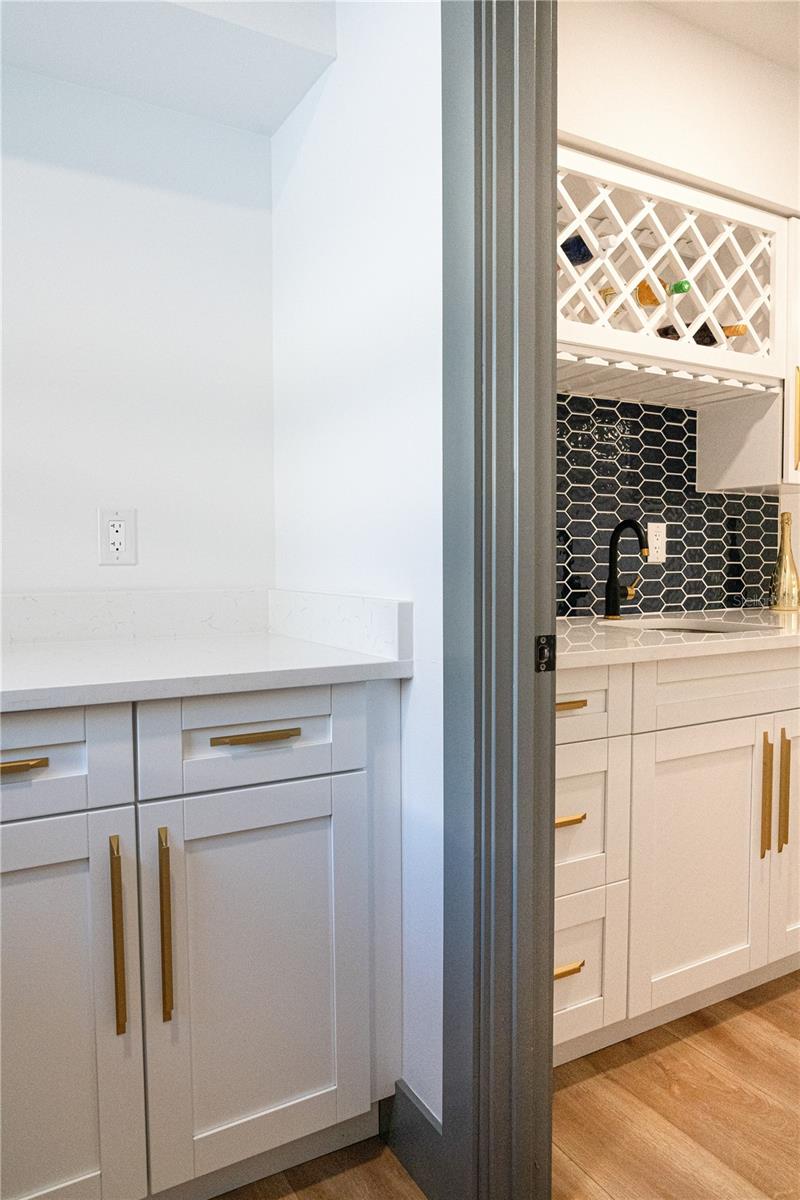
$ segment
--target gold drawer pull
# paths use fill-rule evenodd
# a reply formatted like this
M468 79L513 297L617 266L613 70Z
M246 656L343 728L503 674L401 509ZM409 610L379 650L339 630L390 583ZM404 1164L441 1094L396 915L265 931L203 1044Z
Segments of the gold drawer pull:
M768 733L764 731L763 740L762 784L761 815L761 839L760 856L762 860L771 848L772 801L773 785L773 769L774 747L770 741Z
M226 745L231 746L283 741L301 736L301 726L283 729L269 730L243 734L218 736L210 738L210 746L216 746Z
M25 759L2 762L0 765L0 774L4 775L8 774L21 773L49 766L49 757L36 757L38 758Z
M126 1033L127 1017L124 929L122 876L122 862L120 850L120 837L112 834L109 838L113 955L116 1025L116 1034L120 1035Z
M779 776L779 807L778 830L778 852L780 853L789 841L790 811L790 789L792 741L787 737L786 730L782 728Z
M171 1021L174 1004L173 999L173 965L170 858L169 836L167 827L158 827L159 888L162 996L162 1018L164 1022Z
M579 699L577 700L572 700L556 702L555 709L556 712L562 712L578 710L588 707L588 699Z
M583 813L560 817L555 818L555 828L558 829L570 826L578 825L587 819L588 813L583 811Z
M585 965L586 959L564 965L555 968L553 977L555 982L568 977L580 973Z

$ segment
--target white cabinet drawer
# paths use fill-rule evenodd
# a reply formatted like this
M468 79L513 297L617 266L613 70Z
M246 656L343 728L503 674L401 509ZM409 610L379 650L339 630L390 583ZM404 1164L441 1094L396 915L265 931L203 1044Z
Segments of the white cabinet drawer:
M127 704L104 705L4 714L0 734L3 770L0 791L0 810L3 821L26 819L88 809L118 805L133 802L133 736L131 706Z
M138 797L143 800L293 779L361 768L366 762L366 684L359 683L147 702L137 705Z
M624 881L557 899L555 909L554 1004L554 1043L558 1044L625 1018L627 994L628 882Z
M623 665L559 669L556 676L556 743L561 744L620 735L631 732L632 669L630 664Z
M558 747L556 752L555 843L555 895L562 896L626 879L629 873L629 844L631 765L631 737L620 737Z
M646 732L769 713L797 707L800 702L800 648L780 649L661 660L656 662L636 664L634 678L634 732Z

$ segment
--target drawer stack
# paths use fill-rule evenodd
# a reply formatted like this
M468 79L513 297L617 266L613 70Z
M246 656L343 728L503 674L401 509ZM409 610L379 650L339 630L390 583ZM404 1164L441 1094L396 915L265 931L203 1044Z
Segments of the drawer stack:
M556 725L555 911L554 1040L558 1044L626 1017L630 815L632 667L624 665L570 670L557 676Z

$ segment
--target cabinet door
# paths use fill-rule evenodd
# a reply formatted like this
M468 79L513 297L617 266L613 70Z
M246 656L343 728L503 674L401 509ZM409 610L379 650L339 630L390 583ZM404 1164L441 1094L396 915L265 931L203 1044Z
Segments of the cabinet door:
M559 897L626 879L629 873L629 838L631 737L620 737L560 746L556 750L555 880L555 895Z
M773 811L772 850L770 869L770 909L769 960L775 961L800 950L800 709L776 714L774 727L775 737L775 783Z
M370 1108L370 1046L366 777L361 772L144 804L139 809L144 984L151 1190L156 1192L345 1120Z
M133 807L13 823L2 828L2 1200L46 1196L48 1200L139 1200L147 1192L136 873L136 839Z
M769 795L762 790L770 787L769 758L773 748L771 716L719 722L634 736L631 835L631 899L629 1016L637 1015L754 969L767 961L770 856L762 838L762 809L769 820Z

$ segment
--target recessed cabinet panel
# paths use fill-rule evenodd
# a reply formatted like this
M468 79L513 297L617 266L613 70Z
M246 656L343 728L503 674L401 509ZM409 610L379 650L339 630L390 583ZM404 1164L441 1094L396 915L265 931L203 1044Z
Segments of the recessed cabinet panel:
M634 684L634 733L704 724L709 721L722 722L733 718L774 712L795 707L800 697L800 648L760 650L666 659L636 664Z
M558 747L556 754L555 878L557 896L593 888L628 877L631 744L629 736Z
M556 744L562 744L626 734L631 731L631 705L632 669L629 664L565 669L556 674Z
M363 773L309 780L141 806L139 811L151 1166L151 1188L157 1191L334 1124L370 1109L370 1067L366 792ZM169 870L169 955L164 951L164 870ZM166 998L165 970L171 980Z
M132 807L15 823L2 830L2 1082L3 1200L46 1194L49 1200L136 1200L146 1194L143 1071L140 1007L135 823ZM119 907L113 905L110 837L119 848Z
M557 1044L625 1018L626 1005L628 918L628 882L622 882L556 899L555 913L554 1004L554 1042Z
M774 775L772 846L770 869L770 914L769 959L775 961L800 950L800 709L776 714L774 721L775 768Z
M133 802L132 716L130 703L80 707L4 714L2 734L2 786L0 790L1 817L4 822Z
M769 880L769 856L761 854L763 821L770 821L769 800L763 789L771 789L772 718L748 718L642 735L633 738L633 796L631 838L631 950L630 1015L636 1015L742 974L766 963Z
M366 762L366 684L355 683L250 693L147 702L137 705L139 799L149 799L300 778L362 768Z

